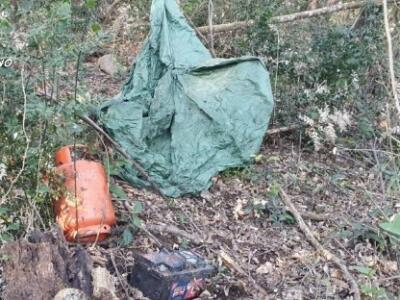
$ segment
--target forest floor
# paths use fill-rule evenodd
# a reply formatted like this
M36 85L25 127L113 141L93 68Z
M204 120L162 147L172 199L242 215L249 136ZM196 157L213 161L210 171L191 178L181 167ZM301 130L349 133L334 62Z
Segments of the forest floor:
M172 248L175 244L195 250L219 266L219 274L211 280L205 298L224 299L261 299L259 287L265 289L271 299L349 299L349 285L336 267L322 258L306 240L294 222L292 217L281 203L274 189L279 185L285 189L315 235L325 248L336 254L344 261L365 291L377 298L384 292L396 294L400 283L396 258L392 254L384 237L379 235L376 226L381 217L381 208L390 209L393 202L381 196L377 176L368 166L350 158L336 157L300 151L298 145L289 138L279 139L279 145L267 140L261 153L266 160L236 172L229 172L216 178L210 191L197 198L188 197L173 200L169 203L150 192L135 189L120 182L131 200L140 201L144 208L141 217L146 224L174 226L190 234L190 240L174 235L157 236L167 245ZM125 253L139 249L145 252L157 248L152 240L142 233L136 235L132 247L115 249L121 257L128 257ZM129 202L116 201L119 215L129 214ZM226 255L234 261L235 265L226 260Z
M399 194L385 196L382 191L383 180L381 170L376 168L379 153L369 152L349 152L339 147L334 155L330 152L316 153L306 146L299 133L295 132L287 135L267 137L254 163L241 169L229 170L214 178L213 188L197 197L187 197L166 201L152 192L136 189L115 178L114 182L122 187L128 196L125 200L114 199L120 226L125 226L132 213L132 202L139 201L144 207L139 217L149 226L160 225L184 231L187 236L153 232L168 248L176 247L193 249L218 266L218 275L210 281L206 292L201 297L205 299L262 299L262 293L266 291L270 299L352 299L349 285L335 265L327 261L308 243L293 217L281 202L278 190L283 188L302 215L312 232L325 248L336 254L348 267L362 290L363 295L372 299L390 299L397 296L400 279L398 275L400 259L395 256L397 246L379 231L377 224L388 214L399 209L393 199L399 199ZM157 245L141 230L134 237L133 243L128 247L120 247L121 236L116 236L104 245L99 245L91 252L96 256L112 252L117 259L121 275L125 278L129 266L133 264L132 251L148 252L157 249ZM90 62L86 65L92 93L107 97L118 94L122 83L101 72ZM136 46L129 53L138 51L140 45Z
M270 299L352 299L350 286L336 266L322 257L307 241L291 214L281 201L279 191L280 187L284 190L301 213L312 232L322 245L340 258L348 267L367 299L394 299L398 297L400 281L399 270L400 259L395 256L397 244L379 231L377 225L386 215L399 209L393 199L399 199L399 193L388 196L382 193L383 180L381 170L376 168L378 152L352 152L338 148L335 154L331 152L316 153L307 146L298 131L281 136L275 135L267 138L253 164L240 169L228 170L213 179L214 183L210 190L197 197L185 197L166 201L150 191L137 189L116 178L112 178L112 183L121 186L128 199L113 199L118 221L114 235L104 242L90 246L88 250L95 264L110 267L110 262L105 258L115 256L116 265L109 268L117 279L120 299L143 299L126 282L129 267L134 264L133 251L149 252L157 249L157 245L149 235L140 230L134 235L132 243L128 246L121 246L121 232L132 216L133 203L140 202L143 208L139 216L145 226L152 228L166 226L161 230L150 230L169 248L191 249L201 254L218 268L218 274L208 282L207 288L201 299L265 299L262 295L266 293ZM123 80L100 72L94 59L85 62L86 74L85 81L92 95L107 98L117 94L121 88ZM126 47L118 56L127 58L124 65L128 68L139 48L139 43L132 47ZM179 230L179 235L169 232Z

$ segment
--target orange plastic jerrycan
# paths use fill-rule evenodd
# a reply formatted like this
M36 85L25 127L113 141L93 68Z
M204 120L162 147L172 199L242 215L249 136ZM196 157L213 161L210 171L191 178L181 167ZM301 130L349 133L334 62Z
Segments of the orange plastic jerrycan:
M110 233L112 224L115 224L115 215L103 165L95 161L78 158L79 154L86 153L87 147L80 145L75 145L75 152L73 146L66 146L59 149L56 153L55 157L57 174L62 174L65 188L61 193L61 196L54 201L54 208L56 216L56 221L62 229L67 240L71 242L78 242L87 243L104 240Z

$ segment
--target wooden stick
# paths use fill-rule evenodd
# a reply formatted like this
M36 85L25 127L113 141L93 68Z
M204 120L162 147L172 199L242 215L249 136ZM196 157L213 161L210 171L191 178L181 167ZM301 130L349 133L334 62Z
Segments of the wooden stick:
M328 261L332 261L342 272L344 277L349 283L352 289L354 296L354 300L361 300L360 292L357 283L354 278L351 274L346 266L337 256L328 250L324 248L321 244L315 237L292 202L286 193L281 187L280 192L282 202L287 206L290 211L294 216L297 222L300 229L303 233L311 245Z
M353 9L357 9L363 6L368 4L377 5L382 5L382 0L365 0L361 1L355 1L344 3L340 3L333 5L317 9L295 13L286 15L273 17L270 19L270 23L275 24L283 23L287 23L302 19L333 13L339 11ZM213 32L215 33L228 31L232 31L240 29L244 29L251 26L255 24L254 20L247 21L241 21L223 24L215 25L213 27ZM203 26L198 28L198 30L203 33L208 32L210 26ZM394 0L389 2L394 2Z
M165 198L160 188L156 182L150 177L142 166L137 162L123 149L120 146L117 142L100 127L91 119L87 116L80 116L80 119L89 125L94 129L105 137L114 147L120 154L126 158L139 173L145 180L149 182L151 186L158 194L164 198Z

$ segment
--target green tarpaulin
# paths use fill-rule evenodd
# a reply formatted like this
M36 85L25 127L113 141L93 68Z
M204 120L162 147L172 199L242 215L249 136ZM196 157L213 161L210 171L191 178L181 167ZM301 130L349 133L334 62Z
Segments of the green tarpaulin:
M125 150L140 163L167 196L175 197L185 194L201 192L210 186L212 176L225 169L242 165L250 160L252 155L258 151L266 132L273 106L273 101L268 71L259 59L252 57L229 59L213 59L210 54L197 37L193 29L188 25L175 0L154 0L151 9L151 27L149 36L133 67L121 94L101 108L100 119L102 125ZM129 166L125 166L121 171L121 176L134 185L142 187L149 185Z

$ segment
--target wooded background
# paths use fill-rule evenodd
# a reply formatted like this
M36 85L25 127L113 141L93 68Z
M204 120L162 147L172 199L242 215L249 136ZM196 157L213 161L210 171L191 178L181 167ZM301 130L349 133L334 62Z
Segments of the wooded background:
M223 0L182 0L178 2L204 44L218 57L256 56L261 58L269 70L276 104L270 126L270 134L264 146L282 149L298 149L323 161L344 158L350 163L363 166L362 176L371 176L382 203L375 205L370 200L362 210L370 212L374 209L384 212L379 221L386 220L397 213L400 184L400 107L399 103L400 45L400 4L396 1L349 1ZM70 1L56 0L3 0L0 4L0 63L4 64L7 59L13 63L0 67L0 233L1 243L23 236L33 228L49 228L53 223L51 200L57 192L51 189L46 182L50 178L54 152L59 146L72 143L72 136L77 142L90 145L93 152L101 157L111 176L125 160L106 146L103 138L79 120L78 116L118 93L148 32L150 0L113 1L79 0ZM247 168L223 172L223 178L253 181L255 174ZM104 76L97 60L106 54L112 54L115 59L111 64L118 70L111 76ZM364 295L371 296L381 293L381 286L375 282L363 290ZM269 169L268 155L262 153L255 157L255 163L266 163L263 175ZM374 236L376 249L388 242L388 237ZM385 251L397 254L398 244L391 240ZM378 220L371 217L366 223L378 233ZM120 188L111 186L113 194L122 198ZM296 178L290 179L294 185L301 181L299 172L295 172ZM395 289L389 284L386 295L393 294ZM125 242L130 242L133 236L124 235ZM349 191L358 190L351 181ZM313 192L314 204L321 201ZM366 278L372 282L372 275L367 272Z

